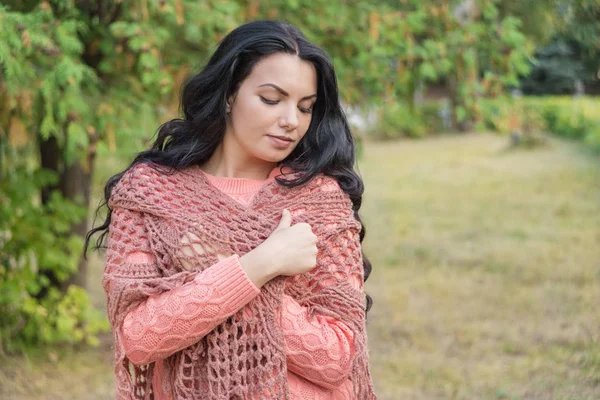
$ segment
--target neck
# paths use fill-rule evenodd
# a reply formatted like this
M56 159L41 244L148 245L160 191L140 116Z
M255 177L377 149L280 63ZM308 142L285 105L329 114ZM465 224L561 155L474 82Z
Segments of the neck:
M231 146L227 146L226 140L223 140L212 155L207 162L200 166L203 171L216 177L233 178L241 178L257 180L264 180L268 178L271 172L277 163L267 162L263 160L257 160L244 155L241 151L237 151Z

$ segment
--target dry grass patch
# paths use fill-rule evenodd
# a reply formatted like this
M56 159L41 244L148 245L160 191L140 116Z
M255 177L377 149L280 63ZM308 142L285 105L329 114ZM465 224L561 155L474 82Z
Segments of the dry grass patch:
M597 307L600 297L600 162L575 145L553 141L552 146L534 151L506 152L506 138L488 135L468 135L460 137L442 137L424 141L368 144L360 166L367 186L362 213L368 232L364 248L374 264L374 271L366 287L376 301L369 320L372 367L378 393L384 399L600 399L600 313Z

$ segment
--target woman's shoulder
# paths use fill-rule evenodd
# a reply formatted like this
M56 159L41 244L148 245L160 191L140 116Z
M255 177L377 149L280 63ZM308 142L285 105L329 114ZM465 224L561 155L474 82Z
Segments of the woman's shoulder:
M344 191L336 177L320 173L315 176L307 184L299 188L305 195L297 197L298 203L302 204L301 208L305 213L304 219L322 234L326 234L335 231L340 227L351 228L360 228L359 222L355 219L353 203L348 193Z
M160 186L164 183L162 178L167 175L165 170L163 172L157 164L145 162L135 164L125 171L123 175L115 186L112 194L117 194L121 192L144 192L147 190Z
M168 203L169 198L175 197L177 193L183 191L188 185L184 183L190 180L188 171L175 169L148 162L142 162L131 166L123 175L113 189L110 200L111 207L125 204L131 208L131 204L146 205L149 203Z
M325 192L335 192L342 193L344 192L340 185L338 181L335 177L329 176L321 173L315 177L316 181L316 185L320 191Z
M318 204L318 209L325 211L331 208L352 208L352 204L349 195L344 191L336 178L332 176L320 173L311 178L306 184L291 188L292 196L299 202L307 202L314 205Z
M312 178L307 184L306 187L310 193L313 193L317 195L323 193L326 195L341 195L345 194L338 181L335 177L321 173L319 173Z

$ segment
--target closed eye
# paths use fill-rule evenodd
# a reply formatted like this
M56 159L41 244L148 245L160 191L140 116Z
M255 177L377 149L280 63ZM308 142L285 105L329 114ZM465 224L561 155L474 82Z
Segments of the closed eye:
M270 100L261 96L259 96L264 103L271 105L275 105L279 103L281 101L277 100ZM312 108L310 108L298 107L300 111L306 114L312 114Z
M277 100L270 100L265 98L261 96L260 95L261 100L265 103L270 105L274 105L279 103L279 101Z

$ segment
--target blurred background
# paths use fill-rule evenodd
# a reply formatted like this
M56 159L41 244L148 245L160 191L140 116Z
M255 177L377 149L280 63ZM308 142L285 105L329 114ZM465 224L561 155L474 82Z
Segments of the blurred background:
M373 379L380 399L600 399L600 40L600 0L398 0L394 1L286 0L100 0L6 1L0 1L0 399L107 399L113 397L112 350L101 283L103 252L93 252L87 261L81 258L84 233L91 227L107 178L124 169L139 151L146 149L159 124L178 115L178 89L187 76L202 67L220 39L236 26L255 19L281 19L293 23L331 55L337 72L342 99L360 147L359 167L366 186L361 215L368 231L363 246L374 267L365 289L375 298L368 324Z

